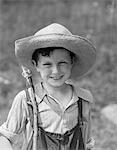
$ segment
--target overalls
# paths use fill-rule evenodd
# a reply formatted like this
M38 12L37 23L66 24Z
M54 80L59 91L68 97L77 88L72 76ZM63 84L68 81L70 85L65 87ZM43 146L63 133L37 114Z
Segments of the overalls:
M38 149L39 150L85 150L84 141L83 143L82 128L83 124L82 117L82 100L79 96L79 100L77 101L78 107L78 122L76 126L62 135L62 134L53 133L45 131L42 127L38 126L38 144L37 142L38 146L37 145ZM32 150L32 147L33 143L30 143L30 146L25 150ZM28 97L27 91L26 93L27 97Z

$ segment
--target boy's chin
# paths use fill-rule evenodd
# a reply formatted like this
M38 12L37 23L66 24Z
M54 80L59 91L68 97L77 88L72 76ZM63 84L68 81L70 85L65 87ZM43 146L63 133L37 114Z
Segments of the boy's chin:
M64 85L66 83L64 82L60 81L62 82L50 82L49 84L54 87L60 87Z

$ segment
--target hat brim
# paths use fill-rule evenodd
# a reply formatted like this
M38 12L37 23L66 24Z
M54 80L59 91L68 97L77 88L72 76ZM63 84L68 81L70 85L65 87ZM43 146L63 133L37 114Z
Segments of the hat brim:
M46 35L32 36L18 40L15 43L15 51L16 57L17 57L20 64L21 65L26 67L32 71L35 71L31 59L32 61L32 55L35 50L35 49L39 48L50 47L62 47L67 49L72 52L76 54L77 58L77 60L72 70L72 72L71 77L75 79L80 77L86 74L93 66L96 60L96 48L86 39L82 37L74 35L55 34L48 34Z

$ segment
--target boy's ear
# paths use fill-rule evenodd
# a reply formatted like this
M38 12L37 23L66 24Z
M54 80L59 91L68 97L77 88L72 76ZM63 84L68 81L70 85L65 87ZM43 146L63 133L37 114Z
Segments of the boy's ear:
M36 63L33 59L32 62L32 63L34 67L36 67Z
M32 59L32 63L34 67L37 71L38 72L39 72L39 68L35 61L33 60Z
M32 63L35 69L38 71L37 68L38 68L36 63L33 59L32 62Z
M72 64L72 65L77 64L75 63L79 60L78 59L77 57L73 57Z

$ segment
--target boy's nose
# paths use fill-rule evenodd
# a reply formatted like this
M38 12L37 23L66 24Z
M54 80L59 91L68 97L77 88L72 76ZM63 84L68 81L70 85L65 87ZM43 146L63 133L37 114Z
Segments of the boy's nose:
M60 70L58 66L54 66L52 72L55 74L59 72Z

